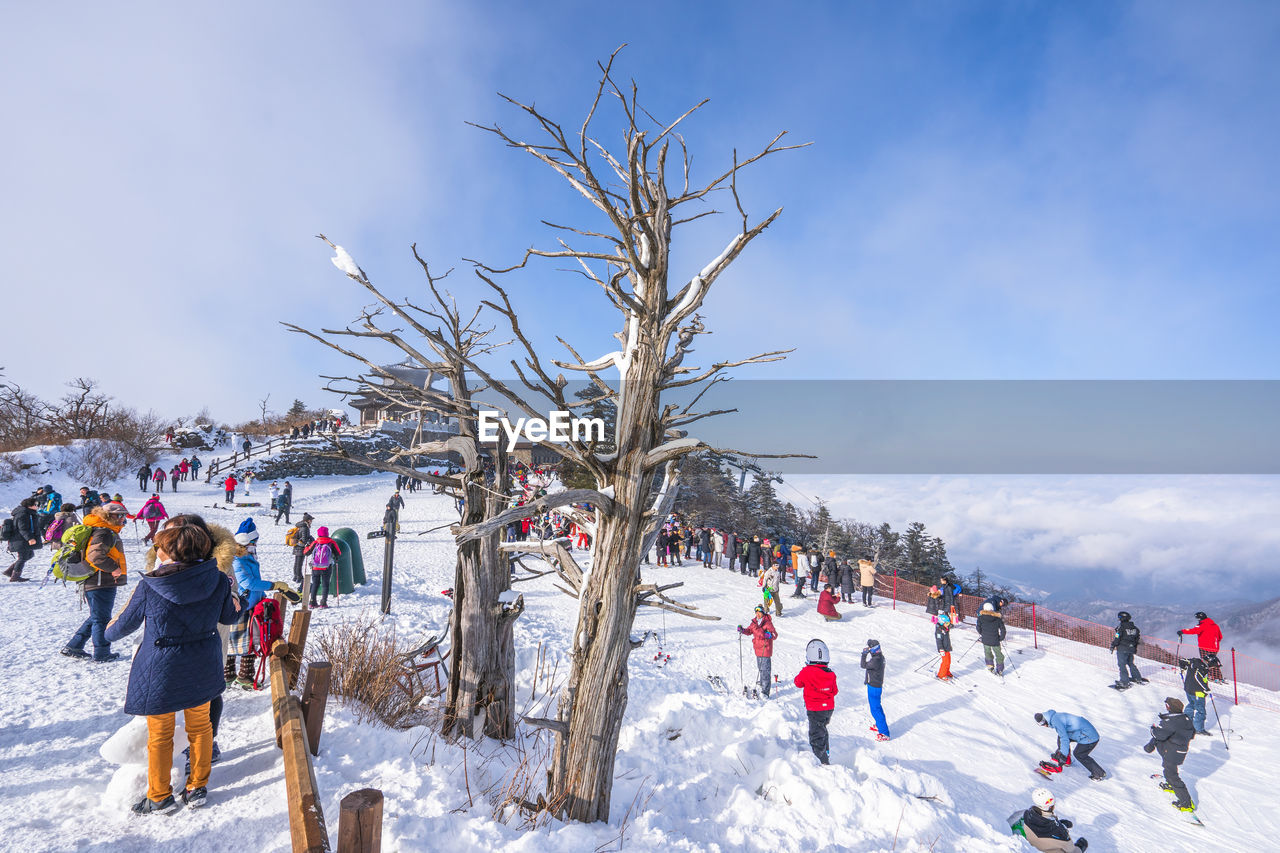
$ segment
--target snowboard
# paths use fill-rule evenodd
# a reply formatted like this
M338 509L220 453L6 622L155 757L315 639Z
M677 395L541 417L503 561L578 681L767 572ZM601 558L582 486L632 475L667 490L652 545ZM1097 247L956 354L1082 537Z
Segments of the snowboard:
M1063 766L1047 761L1040 761L1037 766L1033 770L1037 773L1045 778L1053 778L1054 775L1059 774L1063 771Z
M1195 812L1186 812L1179 809L1178 813L1184 820L1194 825L1204 827L1205 825ZM1163 783L1164 779L1163 775L1159 773L1151 774L1151 778L1158 781L1159 783ZM1166 789L1162 788L1161 790L1167 793Z

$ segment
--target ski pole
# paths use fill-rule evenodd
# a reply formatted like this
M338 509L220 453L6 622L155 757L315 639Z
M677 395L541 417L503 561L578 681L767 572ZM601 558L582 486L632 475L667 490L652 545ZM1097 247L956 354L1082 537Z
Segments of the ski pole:
M931 664L940 657L940 654L936 654L929 659L923 664L916 668L913 672L918 672Z
M745 664L742 660L742 634L740 630L737 636L737 683L745 693L746 687L746 673L744 669ZM1213 708L1213 713L1217 713L1217 708Z
M962 661L965 656L980 642L981 638L980 636L974 640L974 641L956 661L957 665Z
M1208 694L1214 710L1216 720L1224 743L1224 747L1229 751L1229 747L1225 733L1222 724L1220 715L1216 707L1216 700L1214 700L1212 692Z

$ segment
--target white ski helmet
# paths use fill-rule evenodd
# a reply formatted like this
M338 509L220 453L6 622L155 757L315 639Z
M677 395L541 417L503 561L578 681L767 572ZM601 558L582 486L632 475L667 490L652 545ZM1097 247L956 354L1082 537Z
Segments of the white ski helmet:
M1036 806L1041 809L1052 809L1054 805L1054 798L1052 794L1048 789L1042 787L1035 789L1032 793L1033 801Z
M809 664L828 664L830 660L829 650L825 642L819 639L813 639L807 644L806 651L806 659Z

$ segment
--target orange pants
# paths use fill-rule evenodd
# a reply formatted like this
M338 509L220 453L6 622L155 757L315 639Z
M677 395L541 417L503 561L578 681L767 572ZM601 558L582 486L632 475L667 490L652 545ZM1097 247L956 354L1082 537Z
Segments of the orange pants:
M155 802L161 801L172 793L171 782L171 771L174 747L175 713L147 716L148 736L148 798ZM191 774L186 783L188 790L207 786L210 771L212 750L212 728L209 714L210 706L208 701L202 705L184 710L184 723L190 748Z
M950 669L951 653L945 651L941 653L941 661L937 676L939 678L947 678L951 676Z

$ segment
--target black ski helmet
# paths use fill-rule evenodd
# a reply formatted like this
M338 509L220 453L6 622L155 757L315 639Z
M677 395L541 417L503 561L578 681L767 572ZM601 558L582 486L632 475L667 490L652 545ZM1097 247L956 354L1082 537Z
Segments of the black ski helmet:
M1130 613L1126 611L1121 611L1117 613L1117 618L1121 621L1128 621L1132 618Z
M1204 620L1208 619L1207 614L1202 611L1199 611L1194 614L1194 618L1198 620Z

